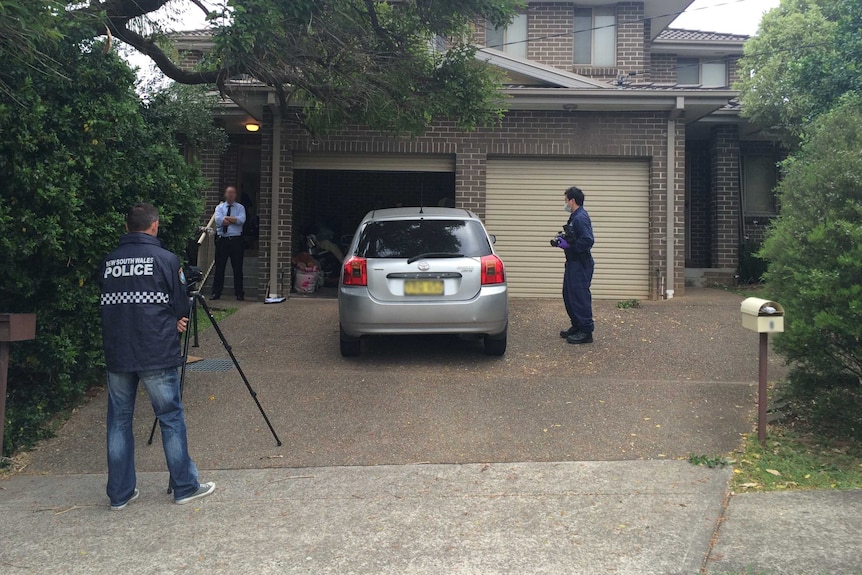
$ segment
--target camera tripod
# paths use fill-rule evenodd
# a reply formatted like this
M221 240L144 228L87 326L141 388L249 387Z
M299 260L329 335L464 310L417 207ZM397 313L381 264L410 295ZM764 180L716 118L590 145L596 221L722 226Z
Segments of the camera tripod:
M199 347L198 338L197 307L201 306L207 315L223 346L228 353L232 361L274 438L278 447L282 446L282 442L277 435L258 398L248 379L244 373L240 365L206 301L199 289L189 291L190 307L190 316L189 320L191 324L185 333L183 348L183 361L180 376L180 398L183 395L188 356L191 338L193 331L195 342L194 347ZM155 417L147 444L152 445L159 419Z

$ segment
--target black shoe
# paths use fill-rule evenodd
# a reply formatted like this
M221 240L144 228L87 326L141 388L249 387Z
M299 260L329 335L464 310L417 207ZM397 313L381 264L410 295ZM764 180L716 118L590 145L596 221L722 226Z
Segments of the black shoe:
M570 327L569 329L563 330L560 333L560 337L564 339L568 338L568 337L578 333L579 330L575 327Z
M237 301L244 301L245 299L243 295L237 295L236 298Z
M589 334L581 332L578 332L572 335L571 335L566 338L568 343L573 344L585 344L593 342L593 337L591 333Z
M219 294L213 294L210 299L212 301L219 300L221 297L221 295Z

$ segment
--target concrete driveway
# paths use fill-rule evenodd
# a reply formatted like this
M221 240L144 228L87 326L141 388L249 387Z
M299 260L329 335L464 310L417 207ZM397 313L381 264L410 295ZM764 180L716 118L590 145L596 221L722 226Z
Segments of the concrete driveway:
M729 452L739 444L739 434L751 430L757 363L757 336L740 327L738 295L715 290L700 290L667 302L645 302L640 309L617 309L615 302L596 302L596 343L588 346L571 346L557 336L565 323L561 300L512 300L509 352L503 359L483 356L481 344L452 337L404 337L369 339L360 358L348 360L339 356L336 301L295 298L277 306L245 302L237 313L222 322L223 330L284 445L277 447L237 372L189 372L185 396L192 454L201 469L235 469L396 464L660 459ZM43 444L32 455L27 473L104 473L105 398L103 393L75 412L56 438ZM163 471L164 463L160 444L144 445L153 417L146 397L142 392L136 417L138 470ZM211 359L228 357L212 329L202 332L201 347L192 354ZM771 359L771 375L778 377L782 371L779 360ZM218 306L236 305L224 300Z

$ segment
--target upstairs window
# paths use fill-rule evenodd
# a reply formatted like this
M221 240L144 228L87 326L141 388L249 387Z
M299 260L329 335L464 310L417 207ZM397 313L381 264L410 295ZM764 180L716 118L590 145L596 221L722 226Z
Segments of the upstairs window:
M677 61L677 83L687 85L701 85L704 87L725 87L728 85L727 66L726 61L711 59L679 58Z
M433 53L437 53L441 54L446 52L448 48L448 44L447 40L443 37L439 35L434 35L428 42L429 50Z
M606 66L611 67L616 66L616 18L614 5L591 8L576 8L574 16L574 63L580 65Z
M776 200L774 190L777 184L777 171L775 157L768 155L744 155L743 160L743 190L745 201L745 210L746 214L773 215L777 213Z
M517 14L509 26L504 28L496 28L492 24L488 23L486 27L486 47L502 51L515 57L526 58L527 54L528 23L526 14Z

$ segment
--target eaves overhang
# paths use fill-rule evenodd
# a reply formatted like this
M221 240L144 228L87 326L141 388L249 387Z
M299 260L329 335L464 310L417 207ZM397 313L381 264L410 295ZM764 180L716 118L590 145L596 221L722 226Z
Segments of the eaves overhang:
M475 58L480 61L497 67L507 72L532 79L544 84L548 84L564 88L593 89L607 89L611 87L606 83L536 62L536 61L515 57L498 50L482 47L477 50Z
M744 44L739 42L717 41L699 41L665 40L657 39L651 45L650 52L658 54L675 54L681 56L686 56L699 57L710 56L743 55L744 51Z
M195 30L178 32L170 34L170 38L178 49L182 51L192 51L211 52L215 46L212 30L203 29L201 30Z
M694 122L725 107L730 100L738 96L738 92L731 90L640 90L636 89L614 90L559 89L549 88L509 88L502 91L506 98L506 106L511 110L560 110L572 112L626 112L655 111L673 113L681 112L686 123Z

